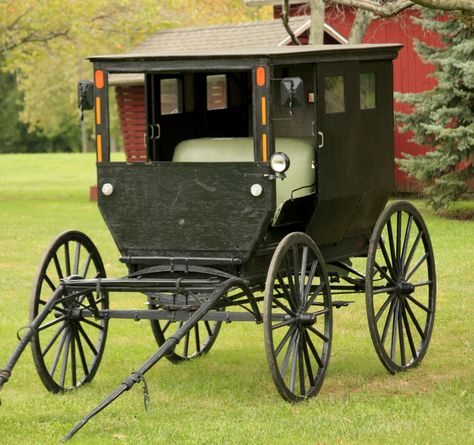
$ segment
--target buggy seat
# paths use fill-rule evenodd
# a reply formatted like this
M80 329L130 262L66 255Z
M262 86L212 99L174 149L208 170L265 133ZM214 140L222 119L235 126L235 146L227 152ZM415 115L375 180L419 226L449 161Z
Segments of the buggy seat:
M314 193L315 189L315 175L313 166L314 154L311 138L275 138L275 151L283 152L290 158L290 166L284 180L277 179L276 186L276 207L275 220L284 204L288 200ZM202 138L185 140L181 142L176 146L173 157L173 162L254 162L254 145L253 138Z

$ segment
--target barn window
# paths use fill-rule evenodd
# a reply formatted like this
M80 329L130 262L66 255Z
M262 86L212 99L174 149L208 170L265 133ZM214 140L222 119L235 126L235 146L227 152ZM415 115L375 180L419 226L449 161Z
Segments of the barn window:
M181 86L180 79L176 78L170 78L166 79L160 79L160 93L161 111L161 115L166 115L173 114L182 113Z
M376 80L375 73L360 73L360 106L361 110L376 109Z
M335 113L341 113L345 112L344 91L344 77L341 75L337 76L331 76L325 77L325 107L326 113L330 114Z
M207 110L213 110L226 109L228 105L227 102L227 79L225 74L218 75L211 75L207 76Z

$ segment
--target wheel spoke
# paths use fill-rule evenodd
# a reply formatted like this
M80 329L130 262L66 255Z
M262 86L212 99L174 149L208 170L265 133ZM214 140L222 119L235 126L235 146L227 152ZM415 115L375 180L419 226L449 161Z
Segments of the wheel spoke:
M190 333L188 332L185 337L184 345L183 349L183 353L184 357L188 357L189 343L189 341Z
M63 323L51 339L46 347L42 350L42 354L43 358L45 357L60 335L63 331L66 326L66 323L63 322Z
M297 365L297 361L299 346L299 331L296 331L294 338L294 346L293 351L294 349L292 360L292 364L290 374L290 385L289 387L291 392L294 393L295 381L296 377Z
M316 288L311 297L307 302L304 309L306 311L308 311L310 307L314 302L317 297L320 293L325 287L325 282L321 282Z
M283 291L283 292L293 311L297 311L297 308L293 299L291 295L292 294L291 289L292 288L288 289L285 284L280 274L278 272L277 277L277 279ZM288 278L289 283L290 282L290 278Z
M293 324L295 321L295 319L291 318L290 319L282 321L282 322L272 325L272 330L275 330L280 328L286 326Z
M426 336L420 326L408 302L409 301L404 302L406 303L405 306L409 315L419 334L424 341L426 338Z
M374 295L384 293L392 293L396 291L397 289L397 287L385 287L381 288L377 288L371 292L374 294Z
M310 337L311 336L307 334L306 337L307 343L317 363L320 368L324 368L324 365L321 358L314 345Z
M311 289L312 283L314 279L316 271L318 265L318 261L316 259L312 261L312 262L305 290L304 291L304 296L303 300L305 309L307 306L307 302Z
M401 365L404 366L406 365L405 349L404 340L402 321L403 305L403 300L400 300L399 306L399 310L397 315L398 319L398 327L399 337L400 349Z
M294 309L297 310L298 306L296 298L297 293L295 288L296 284L293 280L293 276L291 272L291 266L289 260L290 262L290 260L287 254L285 257L286 263L286 267L287 277L289 285L289 296L291 300L293 303Z
M89 374L88 366L85 355L80 336L77 330L75 330L75 337L77 344L78 349L81 362L83 368L84 374L87 377Z
M402 266L400 261L401 259L401 246L402 228L401 230L402 222L402 212L398 211L396 215L397 215L397 228L396 249L396 262L394 265L394 269L400 274L402 270Z
M283 337L278 346L275 350L274 353L276 358L279 355L284 346L287 342L288 340L293 334L297 326L295 324L288 329L286 333Z
M76 245L75 253L74 258L74 264L73 271L74 275L78 275L79 269L80 254L81 246L80 242L77 242Z
M396 253L394 241L393 232L391 221L390 217L387 221L387 230L389 241L390 253L391 263L393 267L393 271L394 269L395 271L396 261L395 251Z
M272 302L288 314L293 317L295 316L295 312L290 309L283 304L277 297L274 297L272 301Z
M406 312L405 303L403 306L402 316L408 341L412 354L412 356L415 360L417 357L417 352L414 343Z
M87 256L81 276L85 279L87 276L87 275L90 265L92 258L92 254L90 253L88 253L88 256Z
M69 356L69 352L71 339L71 328L67 333L66 343L65 344L61 370L60 377L59 385L63 388L65 387L65 381L66 375Z
M199 328L197 324L195 327L195 337L196 347L196 351L199 352L201 351L200 345L200 341Z
M55 292L57 288L52 281L48 276L46 273L44 273L43 278L46 282L53 292Z
M167 320L162 329L161 329L163 334L165 333L168 328L171 324L172 322L171 320Z
M43 325L38 328L38 331L42 331L63 321L67 318L65 317L67 316L63 315Z
M85 318L83 318L82 317L81 322L84 322L89 325L93 327L102 331L104 330L104 327L101 325Z
M78 327L79 331L82 335L87 344L95 356L99 355L95 347L91 341L89 337L81 325L82 324L78 324Z
M390 357L393 362L395 358L396 347L396 344L398 320L399 307L400 305L399 300L396 300L395 304L395 308L393 316L392 331L391 345L390 352Z
M297 302L301 301L302 295L300 295L300 291L301 285L300 287L302 277L300 276L299 275L300 268L298 251L298 247L299 246L295 245L292 247L293 259L293 268L294 274L293 272L294 280L294 286L295 290L294 294ZM300 304L298 304L299 308Z
M382 238L381 239L380 237L379 244L381 248L384 259L393 280L397 280L397 275L390 260L386 249L385 244Z
M299 379L300 392L301 396L306 394L305 385L305 377L303 359L303 344L302 334L301 332L299 338L298 357Z
M423 310L428 313L432 313L432 311L427 307L414 298L412 295L407 295L406 298L407 298L411 301L417 306L421 308Z
M212 333L212 331L209 321L205 320L204 323L205 326L208 334L210 336L214 335Z
M75 330L73 326L71 329L70 341L71 357L71 371L72 387L76 387L77 383L76 359L75 342Z
M410 278L427 258L429 256L429 252L425 252L425 253L418 261L408 274L406 275L405 279L407 282Z
M282 365L280 369L280 373L283 379L284 379L286 372L287 366L293 349L294 343L294 339L297 334L297 330L292 336L287 348Z
M384 278L388 281L392 282L392 284L396 284L395 280L386 273L380 265L376 262L374 262L374 265L375 267L381 275Z
M61 354L63 348L67 337L68 335L68 329L63 332L60 343L58 346L53 362L49 371L50 376L53 377L55 373Z
M62 269L61 268L58 257L56 251L53 256L53 260L55 265L59 280L60 279L64 278L63 277Z
M384 327L381 339L382 344L384 344L387 337L391 319L394 308L396 301L395 299L391 302L389 311L386 318Z
M405 274L408 269L414 255L418 246L420 240L421 240L423 234L420 230L414 242L407 259L405 264L403 265L403 269L402 273Z
M308 326L307 329L308 329L323 340L323 341L328 342L329 340L329 338L325 335L320 332L312 326Z
M300 277L300 295L301 301L304 306L305 302L305 279L306 275L307 267L308 252L309 250L308 246L303 246Z
M307 338L307 334L305 330L303 330L302 333L303 340L302 343L303 347L303 351L306 367L310 384L311 388L315 386L315 382L312 369L311 362L308 351Z
M400 263L401 265L401 272L403 275L404 271L404 267L406 256L408 245L413 219L413 215L410 214L407 222L404 239L401 257Z
M391 294L383 304L375 316L375 320L377 323L379 319L385 310L388 306L394 299L396 296L396 294Z
M64 245L65 257L66 271L66 275L69 276L71 275L71 268L70 259L69 248L69 244L67 241Z

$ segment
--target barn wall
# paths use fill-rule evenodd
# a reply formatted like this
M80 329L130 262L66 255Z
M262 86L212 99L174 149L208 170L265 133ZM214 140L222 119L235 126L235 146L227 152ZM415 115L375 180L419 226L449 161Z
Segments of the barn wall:
M146 161L146 150L144 142L144 135L146 131L146 115L144 89L144 85L123 85L115 87L120 123L122 131L125 155L126 153L127 162L142 162Z

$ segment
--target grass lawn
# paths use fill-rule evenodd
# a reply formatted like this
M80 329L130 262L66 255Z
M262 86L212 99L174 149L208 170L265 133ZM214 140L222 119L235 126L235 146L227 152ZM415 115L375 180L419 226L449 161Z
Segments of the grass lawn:
M265 358L262 327L247 323L224 325L211 352L204 358L177 366L163 360L146 375L152 402L152 413L144 413L142 388L137 385L89 423L71 442L83 444L106 443L143 444L195 443L218 444L463 444L474 443L474 309L474 222L439 218L420 201L414 203L421 209L429 227L435 251L438 276L438 299L436 321L429 351L420 367L414 371L393 376L386 372L373 350L365 316L365 306L362 297L352 307L335 310L333 349L328 375L318 398L294 406L282 401L272 383ZM99 247L109 276L123 276L127 271L118 261L118 252L95 204L88 201L88 187L95 182L94 156L77 154L0 155L0 369L16 344L16 331L28 323L29 294L35 271L45 248L56 234L67 229L78 229L89 235ZM1 394L0 419L0 444L56 444L70 428L156 350L149 323L113 320L110 325L107 347L99 370L93 382L73 393L54 395L45 390L36 374L30 351L26 350ZM143 303L144 297L118 294L113 301L116 307L123 301Z

